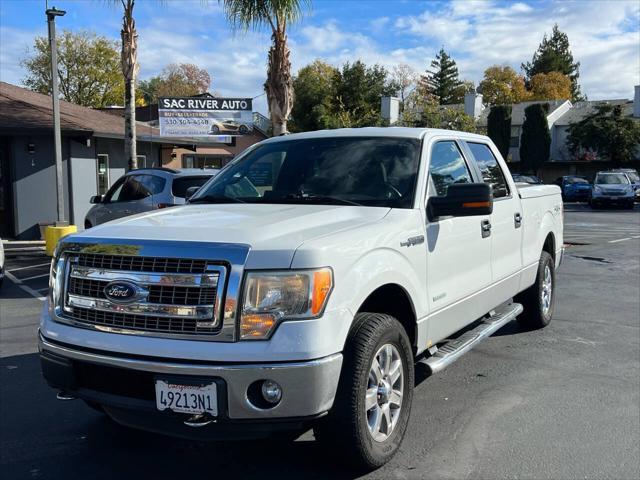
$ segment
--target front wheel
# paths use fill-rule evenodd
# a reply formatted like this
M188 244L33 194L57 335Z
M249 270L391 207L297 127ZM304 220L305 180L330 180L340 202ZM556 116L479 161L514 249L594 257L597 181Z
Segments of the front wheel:
M414 365L412 348L403 326L394 318L388 315L373 313L358 313L355 318L344 351L344 361L337 395L331 412L314 427L315 437L353 466L360 469L371 470L388 462L399 449L407 427L411 407L414 383Z
M554 260L548 252L543 251L540 258L535 283L530 287L518 295L515 300L523 305L524 309L522 314L518 317L518 321L527 327L535 329L546 327L550 322L553 315L555 304L555 267Z

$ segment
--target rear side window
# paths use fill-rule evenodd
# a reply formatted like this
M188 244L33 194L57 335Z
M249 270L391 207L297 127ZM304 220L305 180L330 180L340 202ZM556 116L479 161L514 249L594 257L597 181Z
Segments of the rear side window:
M451 141L442 141L435 144L432 150L429 171L431 180L438 196L445 196L449 185L456 183L473 183L469 170L463 157L455 142Z
M185 198L187 189L194 186L200 187L209 180L212 176L190 176L186 177L179 177L174 179L172 185L172 194L176 197Z
M143 175L142 182L145 188L153 195L160 194L164 190L166 182L164 178L153 175Z
M479 168L484 182L492 186L493 194L494 198L499 198L509 196L509 190L503 173L496 159L487 144L466 142Z

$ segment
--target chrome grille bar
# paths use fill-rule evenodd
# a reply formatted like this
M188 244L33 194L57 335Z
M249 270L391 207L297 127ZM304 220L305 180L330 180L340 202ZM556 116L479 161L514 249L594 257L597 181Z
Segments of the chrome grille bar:
M98 269L73 265L71 269L71 277L76 278L103 281L126 280L137 282L147 285L157 284L164 286L172 286L217 287L220 275L219 271L203 274L161 273L163 274L131 271L122 271L106 269Z
M71 294L67 294L67 298L66 307L76 307L93 309L101 311L116 312L120 313L144 315L148 314L160 317L172 317L194 319L199 320L199 326L204 326L211 327L215 326L213 305L205 305L187 306L149 303L143 302L122 305L113 303L105 299L94 298Z

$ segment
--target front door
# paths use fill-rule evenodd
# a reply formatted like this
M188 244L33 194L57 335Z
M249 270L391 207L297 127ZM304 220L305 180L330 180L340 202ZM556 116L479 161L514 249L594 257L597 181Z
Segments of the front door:
M485 313L475 306L473 298L474 294L491 284L491 237L483 235L482 222L488 220L488 216L471 216L469 217L443 217L427 223L427 276L429 311L429 338L435 343L468 324L470 319L477 318ZM437 140L431 145L428 196L445 196L449 185L455 183L471 183L480 180L463 155L461 146L456 140Z

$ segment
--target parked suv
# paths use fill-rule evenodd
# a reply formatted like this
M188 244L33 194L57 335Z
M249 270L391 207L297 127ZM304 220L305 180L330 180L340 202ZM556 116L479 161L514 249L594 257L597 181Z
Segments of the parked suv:
M591 185L587 179L587 178L580 176L561 176L553 182L561 188L562 198L565 201L588 201L591 193Z
M596 173L591 195L590 204L592 208L605 205L618 205L632 209L634 206L634 199L635 193L630 180L626 173L607 171Z
M90 209L85 218L85 228L90 228L108 221L135 214L186 203L187 191L190 187L200 187L219 171L215 169L187 169L177 170L165 168L149 168L147 169L139 169L129 172L116 181L105 195L92 196L90 202L95 205Z
M630 182L635 193L635 201L640 201L640 176L637 171L637 170L629 168L623 168L619 169L612 170L612 172L620 172L625 174L628 178Z

